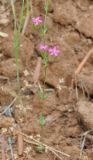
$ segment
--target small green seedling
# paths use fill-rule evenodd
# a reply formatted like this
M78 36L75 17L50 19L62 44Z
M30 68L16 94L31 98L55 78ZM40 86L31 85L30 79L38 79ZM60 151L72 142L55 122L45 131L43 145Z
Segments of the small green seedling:
M47 95L45 95L44 90L42 90L39 88L37 92L38 96L43 100L47 99Z
M43 24L40 28L40 33L41 37L44 37L48 30L48 27L44 25Z
M45 121L44 116L42 113L40 113L39 122L42 129L44 126Z
M41 144L36 147L36 151L40 153L45 152L45 147Z

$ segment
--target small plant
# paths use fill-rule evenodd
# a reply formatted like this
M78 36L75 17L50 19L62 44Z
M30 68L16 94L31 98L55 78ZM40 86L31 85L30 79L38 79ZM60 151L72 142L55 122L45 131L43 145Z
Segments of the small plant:
M19 77L19 52L20 44L19 37L19 33L17 28L17 24L16 13L15 9L14 2L15 1L11 0L11 4L13 13L14 21L14 41L13 42L14 46L14 50L16 63L16 69L17 77L17 81L18 93L20 89L20 84L19 80L20 82Z
M23 25L24 10L24 0L22 0L22 7L21 14L19 22L19 24L17 23L17 19L15 7L14 0L11 0L11 5L13 14L14 22L14 30L13 41L14 49L16 64L16 73L17 87L18 91L17 95L21 105L22 105L23 109L24 115L25 113L25 108L23 106L24 106L22 100L20 90L20 77L19 72L20 66L19 61L19 57L20 43L20 33L22 29Z
M44 117L44 116L41 112L40 116L39 121L41 128L43 128L45 122Z
M40 153L45 152L45 146L41 144L36 147L36 151Z
M14 46L14 51L15 55L16 65L17 78L17 82L18 92L20 92L20 79L19 72L20 66L19 61L19 57L20 43L20 34L23 28L24 23L25 11L25 4L24 0L22 0L22 7L21 12L19 18L19 23L18 23L15 7L14 0L11 0L11 5L13 14L14 22L14 38L13 42ZM26 0L26 15L29 14L29 9L30 11L29 6L30 8L29 4L30 6L30 1L28 0Z
M42 92L39 88L37 92L37 93L39 97L43 100L47 99L47 96L42 89Z
M42 59L42 63L44 68L44 85L45 86L47 75L47 70L49 61L49 57L52 56L57 57L59 55L60 51L58 46L57 45L51 46L49 46L46 42L46 34L48 31L48 27L46 23L47 19L47 17L49 9L49 2L50 2L49 0L45 0L44 7L45 14L44 19L40 16L34 17L32 18L32 22L34 29L38 30L40 34L41 38L41 42L38 47L40 52L40 55ZM46 96L44 87L42 88L41 85L39 85L38 94L41 99L44 100L47 98L47 94ZM42 111L39 118L39 123L42 129L43 129L45 121L44 118L45 120L43 113L43 111ZM38 146L38 150L41 150L42 152L42 145L40 146ZM41 135L42 133L44 131L41 131ZM39 71L40 73L40 69L39 67Z

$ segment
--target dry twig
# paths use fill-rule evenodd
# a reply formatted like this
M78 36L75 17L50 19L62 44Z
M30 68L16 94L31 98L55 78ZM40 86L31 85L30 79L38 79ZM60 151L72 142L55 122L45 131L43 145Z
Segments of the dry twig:
M87 54L79 65L75 72L75 76L77 76L80 72L90 57L93 52L93 47Z
M21 134L21 130L19 126L18 128L18 155L21 156L23 155L24 148L23 139L23 135Z
M50 151L57 157L61 160L63 159L61 158L63 157L59 156L59 154L63 156L69 157L71 156L61 151L54 149L54 148L47 145L37 140L32 137L30 137L25 134L21 133L25 138L24 137L24 141L25 141L32 144L37 145L43 145L46 149ZM26 140L26 138L27 138L27 139Z
M25 21L22 32L22 35L24 35L26 31L28 25L31 15L33 15L32 4L32 2L30 2L30 7L31 9L29 13L26 17Z
M79 159L83 158L82 157L83 152L84 148L87 135L92 131L90 130L86 131L82 136L81 134L81 141L80 150L80 154Z
M14 98L13 100L7 107L0 115L0 116L4 114L8 109L12 107L12 106L16 100L18 98Z

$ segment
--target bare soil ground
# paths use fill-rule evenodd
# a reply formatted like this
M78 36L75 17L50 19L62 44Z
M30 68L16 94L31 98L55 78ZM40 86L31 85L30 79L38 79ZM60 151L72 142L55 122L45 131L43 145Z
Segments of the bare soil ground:
M7 139L10 135L14 140L13 146L15 159L20 160L49 160L58 159L51 152L47 152L37 153L35 145L24 142L24 151L22 156L18 156L17 151L18 146L17 143L17 137L15 132L17 123L21 128L21 132L29 136L33 136L36 140L41 137L41 141L48 145L66 153L70 155L70 157L64 156L64 160L78 160L81 152L82 143L81 139L81 135L87 131L92 130L93 122L92 118L93 108L93 54L77 78L78 99L77 101L77 96L76 87L72 86L72 81L74 78L74 74L76 69L85 56L92 47L93 45L93 0L56 0L51 0L51 4L47 19L47 23L49 29L47 33L46 38L47 43L51 44L57 44L60 46L61 52L58 58L49 60L49 66L47 74L46 85L47 92L49 97L44 101L39 98L38 95L32 92L33 84L33 75L35 68L37 60L37 56L39 53L37 47L40 42L40 38L36 32L31 29L31 21L30 19L28 27L24 36L20 36L20 40L21 44L20 49L20 76L22 95L22 100L24 105L24 109L17 100L13 106L13 113L12 117L8 117L4 115L1 115L0 120L0 133L4 135ZM11 10L10 6L6 4L4 7L1 2L0 7L0 31L7 33L9 37L5 38L0 37L0 110L1 114L5 106L8 106L14 98L16 94L17 90L16 81L16 71L15 58L13 48L13 19ZM83 153L81 159L84 160L93 160L93 141L91 138L86 140L84 144ZM33 15L40 15L44 16L43 2L44 1L40 0L33 3ZM39 118L41 112L43 112L45 119L45 124L42 130L40 127ZM44 81L43 69L42 69L40 82L43 86ZM20 2L16 2L16 7L19 12L20 10ZM7 149L7 159L11 159L9 157L9 149ZM0 151L0 159L1 159L1 148Z

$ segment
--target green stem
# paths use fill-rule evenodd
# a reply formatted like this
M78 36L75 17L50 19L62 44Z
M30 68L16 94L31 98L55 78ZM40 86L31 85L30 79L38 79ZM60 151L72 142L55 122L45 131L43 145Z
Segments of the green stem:
M12 12L13 12L14 22L14 28L17 29L17 25L16 14L14 4L13 0L11 0Z
M47 74L47 68L46 64L45 64L44 64L45 76L44 82L44 86L45 86ZM48 12L45 10L45 14L44 23L44 31L46 27L46 21ZM46 34L45 32L42 38L42 40L45 44L45 34ZM46 57L47 56L45 52L44 61L44 63L46 63L45 61L47 60ZM49 1L45 0L45 5L48 3L48 2ZM44 89L43 90L44 92Z
M28 16L30 11L30 4L29 0L27 0L26 3L26 16Z
M44 82L44 86L45 86L47 74L47 66L44 65L44 76L45 74Z
M19 49L20 45L19 38L19 34L17 29L17 25L16 14L15 8L13 0L11 0L12 12L13 12L14 22L14 50L15 54L16 66L16 77L17 83L18 93L20 90L20 84L19 71Z
M16 67L16 72L17 78L16 76L17 81L17 85L18 91L19 93L20 87L20 82L19 69L20 68L19 63L19 49L20 45L19 38L19 34L17 30L15 28L14 33L14 49L15 53Z
M20 19L19 28L19 32L21 32L23 25L24 12L24 0L22 0L22 6Z

